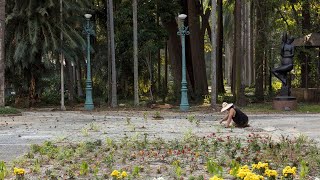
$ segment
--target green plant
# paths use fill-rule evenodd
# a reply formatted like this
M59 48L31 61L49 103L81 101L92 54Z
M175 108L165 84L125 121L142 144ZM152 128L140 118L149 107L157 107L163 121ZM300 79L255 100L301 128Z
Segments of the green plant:
M161 116L159 111L156 111L154 117L157 118L161 118L163 116Z
M114 159L114 155L112 151L110 154L106 156L105 160L105 164L106 163L108 168L112 169L113 165L115 161Z
M32 172L36 173L36 174L40 173L40 164L39 159L36 159L32 168Z
M131 123L131 118L130 117L126 117L127 125L130 125Z
M66 170L68 177L69 175L69 179L75 179L76 175L75 172L76 171L71 168L69 168Z
M32 144L30 147L32 153L37 153L41 150L41 146L40 146L36 144Z
M190 115L188 116L187 117L188 121L191 123L193 123L194 119L195 121L195 116L194 115Z
M89 133L87 128L82 128L81 131L82 135L85 136L89 136Z
M144 139L143 146L146 147L148 143L148 133L144 133Z
M98 132L99 130L99 126L98 125L94 123L90 123L90 128L89 129L93 131Z
M300 174L299 172L300 179L306 179L307 175L308 175L309 171L308 163L306 161L302 160L300 162Z
M207 169L208 171L211 175L215 175L219 177L222 177L223 172L223 168L211 159L209 159L206 164L207 165Z
M7 173L7 168L4 161L1 161L0 164L0 180L4 180L4 179L7 175L8 171Z
M172 163L172 164L174 168L175 176L176 174L177 179L181 179L180 178L182 174L182 168L180 166L180 162L181 161L177 160Z
M203 104L210 104L211 102L211 96L209 95L205 95L204 98L203 102L205 103Z
M88 163L84 161L84 162L81 163L80 168L80 175L87 175L89 171L89 167Z
M106 145L109 147L113 147L113 140L111 138L107 137L106 140Z
M132 175L135 179L136 178L140 176L140 167L138 166L134 166L132 171Z
M201 120L197 119L195 121L196 126L199 127L200 125L200 121Z
M239 171L240 166L239 162L235 160L232 160L230 164L231 170L230 169L230 174L235 177L237 177L238 169Z
M147 121L147 119L148 113L146 112L144 112L143 115L144 120Z

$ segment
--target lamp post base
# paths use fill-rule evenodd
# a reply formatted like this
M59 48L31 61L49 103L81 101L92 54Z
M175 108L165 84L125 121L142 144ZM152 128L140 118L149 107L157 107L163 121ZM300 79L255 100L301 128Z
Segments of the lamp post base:
M84 108L86 109L84 110L90 110L90 111L94 109L94 104L85 104Z
M89 78L86 82L86 97L85 106L84 106L86 110L93 110L94 108L94 106L92 98L92 82Z
M188 111L189 109L189 105L187 104L180 104L180 110L183 111Z

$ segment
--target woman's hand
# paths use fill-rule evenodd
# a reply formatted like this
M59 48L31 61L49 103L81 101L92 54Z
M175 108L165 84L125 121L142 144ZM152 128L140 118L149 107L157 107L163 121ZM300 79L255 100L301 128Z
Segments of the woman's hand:
M224 120L225 119L223 119L222 118L219 122L221 125Z

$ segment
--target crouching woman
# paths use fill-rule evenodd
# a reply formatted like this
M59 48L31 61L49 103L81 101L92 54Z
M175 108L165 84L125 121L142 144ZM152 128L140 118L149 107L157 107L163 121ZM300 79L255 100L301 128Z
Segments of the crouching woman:
M227 128L231 126L233 124L236 126L234 127L239 127L244 128L242 127L247 127L249 126L248 121L248 116L239 109L234 106L233 103L227 104L229 103L223 102L221 112L227 111L228 112L226 116L220 121L220 124L226 121L226 125L225 127Z

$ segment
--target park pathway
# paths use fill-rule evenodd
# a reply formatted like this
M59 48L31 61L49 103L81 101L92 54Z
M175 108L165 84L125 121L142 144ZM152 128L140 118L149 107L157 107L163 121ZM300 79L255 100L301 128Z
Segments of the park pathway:
M155 138L160 137L169 140L182 138L187 133L191 132L200 136L206 136L212 133L217 133L223 136L246 136L251 133L257 133L269 135L276 140L283 135L293 137L303 134L312 138L320 143L320 114L248 114L251 127L240 129L226 129L218 123L217 119L221 118L223 114L219 113L189 112L187 113L174 112L165 110L163 111L115 111L93 112L92 113L77 111L57 112L45 112L41 111L35 112L23 112L21 116L16 116L0 117L0 159L8 162L27 152L31 144L41 143L47 140L53 140L55 141L64 140L72 142L78 142L99 139L104 140L108 137L118 139L127 136L133 136L139 134L147 134L148 138ZM159 115L164 118L154 119L154 115Z

